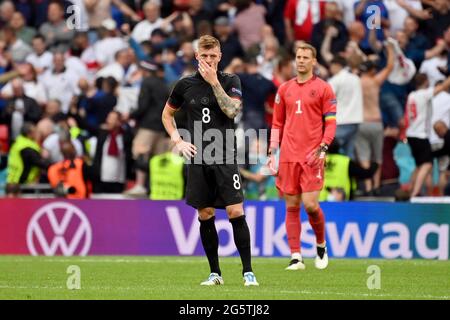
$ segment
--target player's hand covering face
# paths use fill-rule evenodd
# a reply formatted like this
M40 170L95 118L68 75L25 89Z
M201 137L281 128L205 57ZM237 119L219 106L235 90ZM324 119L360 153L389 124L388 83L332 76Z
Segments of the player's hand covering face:
M198 70L201 75L208 83L212 84L217 81L217 74L218 64L221 58L221 53L219 47L215 47L210 49L199 49L196 53L196 59L198 60L199 64Z

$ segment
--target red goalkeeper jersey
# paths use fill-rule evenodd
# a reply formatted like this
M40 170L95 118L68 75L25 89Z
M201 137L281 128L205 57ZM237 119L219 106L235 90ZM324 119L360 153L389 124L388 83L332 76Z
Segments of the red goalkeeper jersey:
M271 138L271 147L277 147L281 141L280 156L280 162L297 162L304 163L308 154L318 147L321 141L329 145L334 138L336 129L336 97L331 87L328 83L313 75L313 78L304 83L297 83L297 77L281 85L275 99L273 120Z

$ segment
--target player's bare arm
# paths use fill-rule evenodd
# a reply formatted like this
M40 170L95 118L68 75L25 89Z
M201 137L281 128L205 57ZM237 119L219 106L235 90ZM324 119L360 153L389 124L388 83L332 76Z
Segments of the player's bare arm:
M172 141L183 155L184 157L188 159L194 156L197 152L197 148L192 144L188 142L184 142L178 131L176 125L175 119L174 117L177 110L166 103L162 115L162 122L164 126Z
M447 91L450 87L450 77L447 78L447 79L440 84L435 86L433 93L434 96L439 94L440 92Z
M238 99L234 99L227 95L217 78L216 70L203 60L199 60L199 71L202 76L211 86L214 94L217 100L219 106L226 116L231 119L235 118L242 108L242 101Z

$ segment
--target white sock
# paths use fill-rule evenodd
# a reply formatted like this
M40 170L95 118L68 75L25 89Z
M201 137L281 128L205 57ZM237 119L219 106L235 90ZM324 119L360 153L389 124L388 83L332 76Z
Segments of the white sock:
M300 261L302 260L302 257L300 253L296 252L291 254L291 259L296 259Z
M326 242L325 241L321 244L317 244L317 247L324 248L326 247Z

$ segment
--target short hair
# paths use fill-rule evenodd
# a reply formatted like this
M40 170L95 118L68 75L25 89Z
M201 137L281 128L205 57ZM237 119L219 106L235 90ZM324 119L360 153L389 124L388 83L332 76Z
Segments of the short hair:
M21 130L21 135L28 137L33 131L36 128L34 123L29 122L25 122L22 127Z
M416 88L420 87L428 80L428 76L426 74L422 73L418 73L414 78L414 84Z
M198 48L200 49L204 49L208 50L217 47L218 47L220 51L220 43L218 39L212 36L208 35L204 35L199 38L198 44Z
M32 40L39 39L43 41L45 44L45 38L42 34L38 33L39 34L34 35L32 39Z
M331 60L330 65L333 64L337 64L343 67L346 67L347 66L347 62L346 59L340 56L336 56Z
M49 6L52 5L57 5L60 9L60 10L64 11L64 6L62 2L55 0L51 0L49 4Z
M317 50L311 44L304 42L300 44L299 44L296 49L296 54L299 49L306 50L310 50L312 52L313 58L317 58Z

